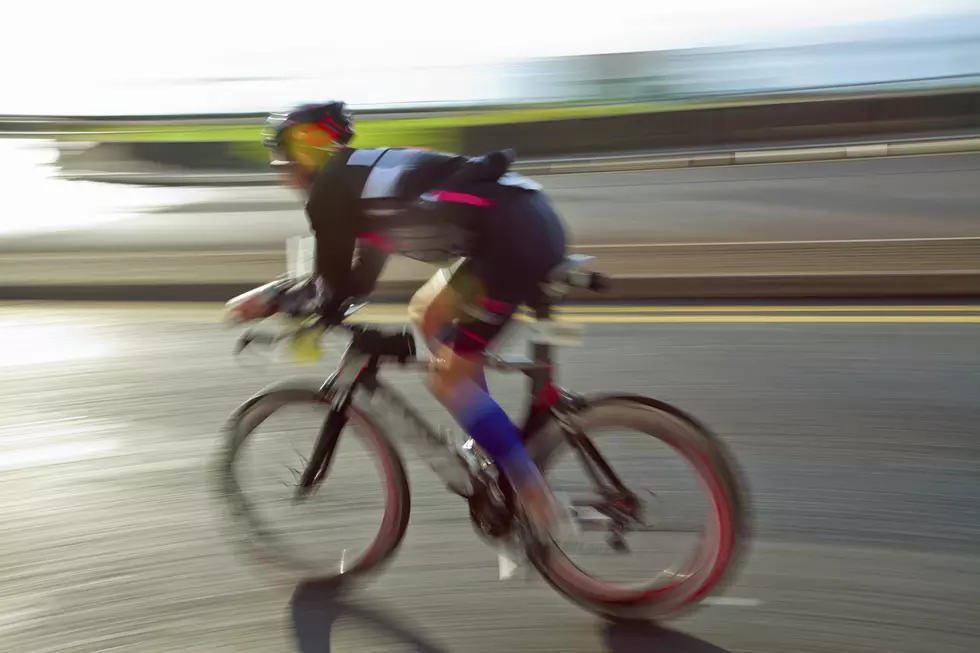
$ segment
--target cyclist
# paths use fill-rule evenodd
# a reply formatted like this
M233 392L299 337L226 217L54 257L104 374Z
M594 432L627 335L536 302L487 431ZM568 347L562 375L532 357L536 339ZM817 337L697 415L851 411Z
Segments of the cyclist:
M315 239L315 290L320 311L331 316L345 300L370 294L391 253L442 266L408 304L413 328L434 359L430 390L466 432L508 475L533 523L548 532L556 525L556 503L522 443L519 431L488 391L482 366L482 354L507 325L519 304L532 301L549 272L563 260L566 250L564 225L536 183L509 172L510 153L498 152L475 158L417 148L354 148L349 145L355 134L352 117L343 101L302 105L287 113L270 115L263 138L275 166L283 172L287 181L306 195L306 213ZM245 319L266 315L261 306Z

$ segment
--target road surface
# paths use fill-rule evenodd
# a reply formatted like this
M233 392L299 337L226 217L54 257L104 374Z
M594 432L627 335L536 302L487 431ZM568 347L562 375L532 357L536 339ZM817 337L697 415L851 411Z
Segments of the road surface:
M0 539L0 650L37 653L164 652L412 651L481 653L498 651L740 653L974 653L980 643L976 607L980 602L980 392L980 307L794 309L790 307L597 308L588 312L588 347L562 350L560 373L564 384L585 391L612 389L657 395L697 414L723 436L745 468L757 517L757 538L738 581L711 606L669 624L669 630L612 628L573 607L536 580L498 582L496 558L474 536L459 502L443 492L412 453L408 458L414 497L412 523L403 549L392 568L352 600L341 602L324 591L282 580L230 543L220 506L210 492L208 470L222 420L238 403L270 381L311 370L280 362L263 372L237 365L230 354L236 332L218 326L216 308L176 306L4 305L0 309L0 493L3 499ZM393 371L389 377L433 418L439 414L413 375ZM521 387L514 379L491 377L491 386L506 408L517 408ZM360 521L361 511L341 492L333 503L338 521ZM345 472L358 475L371 469L350 457ZM401 313L380 306L373 315L398 320Z
M568 222L573 240L581 244L711 242L980 236L976 208L980 203L980 155L956 155L656 171L650 172L544 176L540 178ZM288 236L309 233L298 196L290 190L271 188L146 188L51 179L54 170L33 166L52 158L43 150L32 150L11 141L0 141L0 148L14 148L0 170L5 176L5 210L0 222L0 252L48 252L94 250L153 250L278 249Z

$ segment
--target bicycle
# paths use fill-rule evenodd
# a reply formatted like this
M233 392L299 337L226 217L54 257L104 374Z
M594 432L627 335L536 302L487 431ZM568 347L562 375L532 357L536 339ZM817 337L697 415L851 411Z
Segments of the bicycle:
M414 338L409 331L390 333L375 327L344 322L368 303L352 302L344 308L342 321L335 325L352 336L336 370L326 381L276 383L262 390L237 408L225 424L225 444L218 463L219 487L233 514L258 539L267 533L241 491L235 472L236 457L249 435L268 417L288 404L325 404L330 407L309 460L299 475L293 500L304 500L327 478L341 433L352 422L380 461L385 477L385 508L382 525L366 553L351 563L343 560L337 570L314 574L341 587L382 569L395 555L407 530L411 508L411 494L402 456L392 440L392 426L414 446L451 492L467 500L473 529L488 543L506 545L518 550L558 593L583 608L609 620L657 620L691 609L729 582L740 562L748 535L748 513L738 467L723 443L696 419L666 402L638 395L611 393L584 396L556 385L551 351L557 338L543 338L533 344L531 357L488 356L487 369L523 374L530 380L530 403L522 424L523 440L544 473L563 446L577 454L598 490L599 500L574 506L592 508L608 521L608 543L614 550L625 550L625 535L642 520L642 500L624 485L586 434L591 425L606 423L624 425L663 441L682 454L708 488L713 506L711 542L683 567L668 573L673 579L665 585L632 590L606 586L572 564L555 541L537 542L505 476L471 439L460 445L430 425L403 397L378 377L384 363L422 371L429 364L414 357ZM553 272L533 308L536 323L553 326L551 308L575 287L601 291L609 281L600 274L584 269L593 256L571 256ZM256 341L271 344L285 340L316 339L330 328L320 318L284 335L267 335L249 330L239 338L237 354Z

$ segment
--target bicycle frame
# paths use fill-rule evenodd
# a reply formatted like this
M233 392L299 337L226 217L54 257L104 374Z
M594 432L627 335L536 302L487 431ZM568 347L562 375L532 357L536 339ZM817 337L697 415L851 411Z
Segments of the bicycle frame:
M401 394L378 378L380 357L357 349L351 343L343 354L337 370L323 384L321 392L332 408L310 460L300 479L300 487L309 489L322 480L328 472L345 421L344 414L357 392L365 393L372 401L374 412L380 412L384 421L413 445L434 471L451 487L462 481L446 471L445 465L471 481L481 468L492 462L480 454L476 469L466 463L452 441L443 437ZM532 358L521 356L487 357L485 368L508 372L519 372L528 377L530 401L520 427L524 442L528 443L555 418L563 435L577 452L593 481L600 487L606 485L600 477L605 477L617 492L629 494L628 490L588 439L568 418L586 406L585 398L561 388L555 383L551 344L536 342L531 345ZM535 319L542 321L551 318L551 305L544 297L534 308ZM401 369L429 370L429 362L416 359L400 364Z
M275 534L254 519L233 472L235 456L253 430L282 405L316 402L329 409L310 460L301 475L294 500L312 492L327 475L347 418L368 427L366 438L381 457L386 488L386 520L368 555L350 569L349 579L377 568L397 550L408 525L412 498L404 463L392 439L400 435L422 450L422 456L454 492L467 501L470 520L478 536L493 546L521 550L555 590L573 601L602 616L632 619L649 609L661 616L694 604L721 581L735 557L745 525L736 469L725 449L708 430L682 412L654 398L618 393L581 396L556 385L552 347L564 345L565 326L542 324L544 338L532 338L529 356L487 357L487 369L521 373L529 379L529 403L520 425L527 449L546 477L561 445L577 453L600 496L576 502L567 492L560 499L581 530L606 531L608 546L617 551L628 550L624 537L635 524L646 531L642 500L626 488L593 445L586 431L603 424L633 428L678 448L707 481L718 511L719 546L703 555L710 565L663 588L604 592L597 578L583 583L572 565L550 563L551 542L542 542L521 503L520 488L509 483L504 469L498 469L473 440L462 446L441 435L398 391L378 378L381 364L397 360L401 369L429 370L430 362L414 358L414 339L408 331L392 334L371 326L337 323L335 316L305 315L305 307L284 314L303 323L281 337L247 333L240 338L236 354L256 340L272 344L291 338L297 361L317 358L305 336L322 336L331 325L354 334L335 371L325 382L276 383L242 404L228 422L227 443L220 470L222 490L232 495L234 515L248 519L258 540ZM571 258L553 277L553 292L543 292L533 314L540 323L551 318L551 304L570 287L594 289L597 275L576 270L583 260ZM472 485L471 493L459 490L451 471L461 471ZM663 423L655 413L675 417L688 425L677 430ZM631 415L646 409L652 413L636 425ZM391 424L385 429L373 419L379 414ZM598 519L580 511L585 506L601 514ZM348 304L344 319L358 310ZM432 455L433 445L445 455ZM437 465L445 461L456 470ZM360 405L365 398L375 406Z

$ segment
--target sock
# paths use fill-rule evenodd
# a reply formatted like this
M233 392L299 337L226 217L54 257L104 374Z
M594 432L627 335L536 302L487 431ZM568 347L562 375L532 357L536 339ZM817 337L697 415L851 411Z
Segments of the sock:
M499 404L482 388L472 381L467 380L461 383L454 394L449 408L458 423L505 472L515 483L537 473L537 469L521 441L519 431Z

